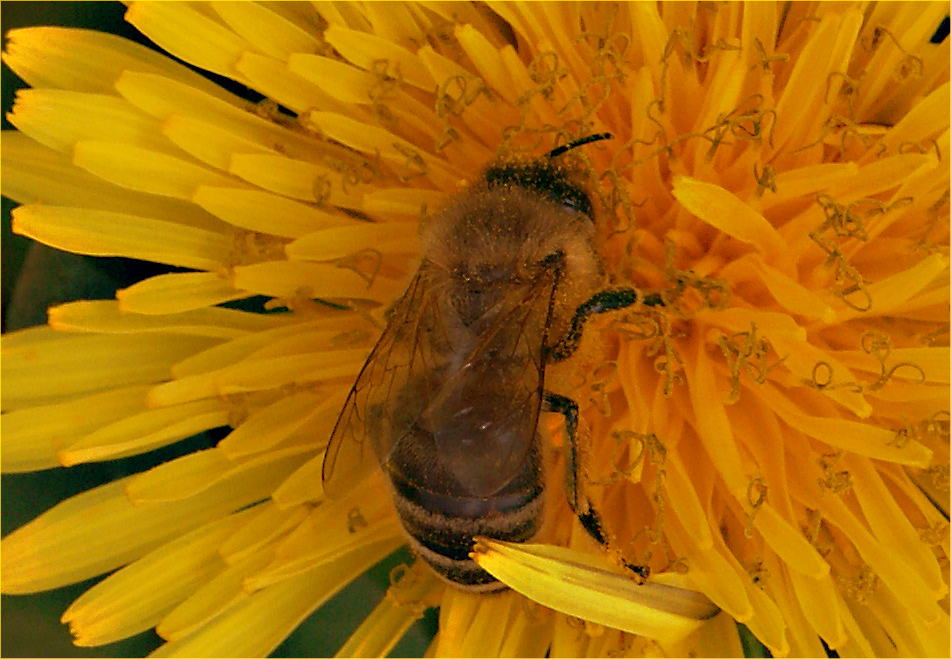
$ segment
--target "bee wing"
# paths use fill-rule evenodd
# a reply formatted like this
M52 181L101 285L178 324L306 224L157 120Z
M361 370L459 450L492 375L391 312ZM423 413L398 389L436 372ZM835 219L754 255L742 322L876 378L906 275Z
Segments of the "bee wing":
M394 309L388 324L361 371L346 401L329 440L322 467L323 490L332 500L340 497L387 458L396 442L408 432L428 402L429 386L435 361L434 348L444 337L437 302L427 289L424 266L419 271ZM409 390L417 394L412 401L404 401Z
M496 493L512 480L524 465L534 442L543 393L545 362L545 348L557 277L553 271L547 270L528 286L513 289L488 316L491 324L479 336L478 342L458 368L447 378L425 412L422 423L430 427L442 466L471 494L482 498Z

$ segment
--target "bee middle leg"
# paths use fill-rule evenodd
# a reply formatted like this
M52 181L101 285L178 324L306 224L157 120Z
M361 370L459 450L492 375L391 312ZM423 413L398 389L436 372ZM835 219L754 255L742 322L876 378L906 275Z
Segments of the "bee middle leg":
M579 469L578 423L579 411L577 403L571 398L544 391L542 411L560 413L564 417L567 434L567 441L565 445L565 482L566 496L572 509L587 532L601 545L607 547L609 542L601 516L581 492L578 475ZM650 572L648 567L630 563L621 559L625 566L640 577L646 579Z
M570 357L577 349L580 343L584 324L591 315L624 309L636 303L640 294L634 289L625 288L601 291L578 307L572 320L571 325L566 335L555 344L547 348L546 355L548 361L557 362ZM659 294L654 293L643 297L642 302L645 306L663 306L663 300Z

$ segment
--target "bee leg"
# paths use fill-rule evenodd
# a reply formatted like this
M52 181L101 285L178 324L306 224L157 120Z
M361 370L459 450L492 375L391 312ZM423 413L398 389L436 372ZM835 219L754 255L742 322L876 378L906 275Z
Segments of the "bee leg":
M581 494L578 480L579 462L579 451L577 442L579 410L576 402L569 398L548 391L544 392L542 411L560 413L564 417L568 440L565 445L565 484L566 496L572 509L587 532L602 546L607 547L609 542L601 516ZM648 567L630 563L622 559L623 565L643 579L647 578L650 572Z
M561 361L571 356L576 350L580 342L584 324L591 315L623 309L636 303L638 299L638 291L626 288L601 291L580 306L576 311L567 334L553 346L546 348L546 356L548 361ZM659 294L655 293L644 297L642 303L647 306L663 306L663 301Z

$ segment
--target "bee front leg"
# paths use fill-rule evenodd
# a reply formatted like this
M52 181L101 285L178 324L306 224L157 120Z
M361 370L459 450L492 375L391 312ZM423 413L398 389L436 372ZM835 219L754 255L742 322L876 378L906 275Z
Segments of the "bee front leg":
M578 429L579 409L577 403L569 398L545 391L543 399L542 411L559 413L564 417L567 436L565 447L565 484L566 496L572 509L587 532L602 546L607 547L609 542L601 516L581 493L578 474L580 465L578 440ZM650 572L648 567L630 563L622 559L623 565L645 580Z
M554 345L547 348L546 355L548 361L555 362L563 360L571 356L577 349L581 339L584 324L591 315L623 309L633 305L637 302L639 294L635 289L626 288L601 291L578 307L572 320L567 334ZM660 295L655 293L643 297L642 303L646 306L663 306L663 301Z

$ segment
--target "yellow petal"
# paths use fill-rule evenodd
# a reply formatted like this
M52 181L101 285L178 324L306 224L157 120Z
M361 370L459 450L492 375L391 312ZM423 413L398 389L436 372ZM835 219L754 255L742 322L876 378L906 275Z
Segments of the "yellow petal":
M230 458L270 450L306 426L306 434L319 444L321 439L329 437L345 400L345 389L331 396L321 392L306 391L286 397L251 415L229 435L219 442L218 447Z
M829 105L825 103L826 85L818 85L815 81L825 81L832 72L848 70L849 58L860 27L862 17L859 11L853 10L843 14L829 14L823 17L812 35L793 62L791 72L776 106L776 132L772 146L777 150L786 147L787 143L806 144L813 139L813 130L817 131L830 112ZM837 90L842 81L835 81Z
M947 279L948 258L940 254L933 254L923 259L910 268L882 280L869 284L867 288L869 297L872 301L872 307L865 313L873 316L890 315L897 312L901 312L904 306L943 273ZM850 308L839 312L839 320L843 322L857 316L860 312Z
M218 307L208 307L180 313L163 315L143 315L121 311L116 300L82 300L51 307L49 311L49 325L57 330L123 334L155 332L209 337L219 339L231 339L251 335L284 325L288 321L280 315L265 315Z
M398 71L404 81L428 92L434 88L435 82L420 60L411 52L384 38L373 34L352 30L340 25L330 25L324 33L324 38L331 45L346 59L365 70L373 70L375 61L386 60L390 69Z
M125 16L126 20L168 52L196 66L242 82L243 78L234 71L233 64L244 50L252 48L250 44L223 25L194 7L183 5L155 5L147 3L132 3Z
M463 656L466 651L465 639L469 624L486 598L449 587L446 592L441 603L440 610L438 645L435 652L435 656L444 657L452 657ZM469 656L477 656L477 652L481 647L471 648ZM481 639L473 638L478 643Z
M527 602L523 596L513 591L506 591L487 597L469 593L455 592L447 590L441 606L440 619L441 642L438 652L440 656L469 657L488 657L505 656L501 651L503 642L508 636L509 628L525 621L518 619L518 612ZM542 636L546 630L535 628L535 633Z
M46 396L78 394L128 385L160 381L170 376L170 365L188 355L206 348L218 341L209 338L178 336L171 342L167 336L153 335L69 335L62 339L8 349L4 346L2 363L4 384L19 398L41 398ZM56 378L50 378L49 373L56 373Z
M86 140L77 143L74 152L74 164L106 180L121 186L142 192L165 195L190 200L199 185L243 187L241 182L213 171L190 161L185 157L175 157L164 153L123 144Z
M339 657L380 657L387 656L394 646L417 620L421 618L425 610L434 597L443 587L429 568L418 561L405 572L399 582L391 586L386 596L364 620L334 656Z
M270 560L271 556L267 550L259 553L252 554L241 561L231 565L208 581L189 592L187 598L162 618L155 628L156 633L167 641L179 641L199 630L216 617L248 598L249 594L243 588L243 581L250 573L259 569Z
M222 128L216 125L187 116L173 115L164 120L161 126L161 131L171 142L196 159L221 171L228 171L232 157L237 153L275 153L272 149Z
M890 549L894 556L917 574L935 599L940 599L947 594L948 588L943 579L939 562L930 547L921 541L921 532L912 525L905 511L897 504L870 461L856 456L847 456L847 466L852 477L854 491L871 530L886 549Z
M854 180L859 170L858 164L852 162L845 163L823 163L787 170L777 174L776 183L776 192L762 197L757 204L760 212L780 206L790 201L818 193L839 182ZM780 233L786 233L781 228Z
M267 390L289 385L302 385L326 379L353 378L358 374L367 356L366 349L315 352L264 359L248 360L220 370L179 379L155 387L148 394L149 404L156 406L166 406L233 394Z
M785 308L793 313L815 318L820 318L824 322L830 324L836 320L836 313L830 305L823 300L821 296L803 286L794 279L766 264L757 254L749 262L773 297Z
M837 200L849 201L879 194L892 189L902 181L924 171L934 170L936 164L934 156L930 154L920 154L911 152L898 155L886 156L861 166L854 180L842 180L828 190L827 194Z
M810 436L834 446L856 454L902 464L926 467L930 462L932 452L918 442L912 441L903 446L897 446L894 440L895 431L869 424L865 424L834 416L814 416L804 413L787 397L771 384L767 384L749 391L762 392L763 403L773 409L779 417L791 427L801 431Z
M52 89L19 90L10 121L21 131L47 147L66 153L71 153L73 146L80 140L98 140L123 143L156 150L171 150L168 142L161 138L159 124L154 118L147 116L123 99L111 96Z
M292 72L288 67L287 63L279 59L252 52L244 52L235 64L235 70L248 80L249 84L269 98L299 115L310 108L319 107L358 116L367 116L361 108L339 102L334 96L327 93L319 86Z
M416 42L425 39L425 35L416 21L417 12L413 12L411 7L406 3L379 3L364 7L365 14L373 28L372 32L379 35L385 40L395 43L410 41Z
M321 162L324 156L330 155L346 163L357 165L363 161L352 153L336 145L318 141L279 125L247 111L245 101L234 105L224 102L199 88L183 84L170 78L128 71L122 74L116 84L116 90L131 103L145 112L163 121L175 115L187 116L199 121L207 121L209 117L214 117L215 125L243 140L295 158L313 162Z
M65 89L92 93L115 94L115 82L126 72L138 72L162 75L225 101L239 108L244 102L207 78L155 50L112 34L91 30L54 27L33 27L10 31L2 60L33 87Z
M280 487L273 493L273 500L280 508L288 508L306 503L320 501L324 495L322 485L322 468L324 455L320 454L302 465L282 483Z
M419 250L415 224L391 222L379 224L365 224L347 227L327 229L310 233L289 244L285 249L288 258L319 261L335 259L363 249L370 245L386 254L411 252L415 254Z
M695 631L683 641L681 647L686 648L681 656L712 657L738 657L745 656L736 622L727 615L717 615L711 619L699 629Z
M156 276L137 283L116 293L120 310L144 314L165 314L186 312L230 301L251 297L254 293L236 289L234 285L220 274L200 272L201 273L176 273Z
M40 203L52 205L115 211L143 217L171 220L185 225L211 230L222 228L218 220L193 204L181 200L138 192L119 187L87 172L74 165L68 156L42 146L16 131L4 131L2 142L2 182L4 195L22 204Z
M367 329L368 322L348 312L329 309L327 318L302 322L292 314L246 314L253 317L275 321L268 327L262 327L260 331L248 333L233 340L221 343L178 362L171 369L175 379L225 368L250 357L266 353L273 356L340 347L340 342L334 338L357 329ZM278 344L284 352L274 352Z
M248 517L250 509L215 521L196 530L178 537L110 576L85 592L63 614L62 621L69 623L76 645L86 647L102 645L120 640L154 627L166 614L186 596L222 572L226 568L217 551L221 541Z
M360 122L342 114L320 111L312 111L308 113L309 119L328 137L366 154L377 154L395 167L398 175L407 180L424 175L440 187L451 185L460 178L448 164L430 155L406 140L382 128Z
M732 564L717 549L705 550L696 546L689 534L678 521L671 520L665 523L665 530L677 555L683 558L689 564L688 580L692 587L702 591L728 614L737 620L745 623L751 619L755 611L748 592Z
M318 165L308 161L290 158L284 155L256 154L235 154L230 161L229 172L240 178L266 190L309 203L318 202L354 209L360 208L363 193L369 187L363 184L345 186L341 174L324 165Z
M513 92L512 85L502 61L498 48L490 42L484 34L469 24L460 24L455 27L455 35L464 50L477 69L481 77L489 84L493 91L499 94L510 103L514 103L517 97Z
M63 403L26 408L5 413L2 417L3 437L0 447L0 461L4 474L45 469L60 466L57 454L62 447L74 443L90 432L128 416L145 410L145 395L149 385L137 385L83 397Z
M947 130L948 122L947 112L949 92L949 83L945 82L933 90L924 98L911 107L898 123L889 130L883 140L889 150L897 148L903 143L919 143L937 133Z
M708 224L741 241L752 245L760 252L773 258L779 258L783 255L785 243L774 227L760 214L723 187L684 176L676 176L674 180L673 195L687 210Z
M813 578L794 572L789 572L789 578L793 586L794 592L802 610L812 629L833 646L837 646L845 641L847 637L841 613L841 609L834 582L829 575L819 578Z
M43 205L18 206L13 212L13 230L50 246L75 253L93 256L117 256L145 260L193 269L213 270L224 267L232 247L229 237L200 229L152 219L111 212Z
M98 429L60 450L58 457L63 466L72 466L82 463L108 460L144 453L216 427L228 424L231 407L227 401L217 400L206 400L154 410L147 410L121 419Z
M299 447L277 451L272 451L250 458L229 460L218 447L194 452L164 463L133 477L125 489L126 496L136 505L146 502L168 502L190 497L226 479L237 480L245 473L270 465L285 464L289 472L306 458L307 449Z
M274 194L258 190L240 190L224 187L199 186L193 197L194 203L232 225L261 233L290 238L297 238L311 232L327 228L352 225L356 220L345 215L331 212L312 205L299 202Z
M278 507L272 500L261 504L255 508L254 515L250 518L221 545L220 552L226 563L232 565L259 554L263 548L298 527L307 517L310 511L307 506L297 506L285 509ZM274 557L269 554L268 560L260 564L258 569L263 569Z
M937 623L945 614L937 604L937 600L921 577L903 562L896 562L891 560L889 551L869 533L856 516L836 497L828 497L823 510L824 517L832 524L838 527L852 542L858 552L881 580L894 594L903 609L929 627Z
M224 20L233 31L266 54L286 61L291 54L319 52L320 44L317 39L300 26L289 20L273 9L264 5L258 5L247 3L230 3L228 4L214 4L210 7Z
M375 189L364 196L363 209L369 213L383 213L409 216L415 219L420 217L421 212L426 209L431 210L438 208L445 202L445 194L429 190L406 188Z
M374 280L371 288L366 280L354 271L329 264L294 261L273 261L234 268L234 287L274 297L292 298L304 292L307 297L331 300L363 299L389 303L402 291L405 282L398 282L378 276Z
M951 351L948 347L935 346L924 348L897 348L889 351L886 358L885 365L887 372L891 373L890 377L911 381L916 384L920 382L947 384L949 380L949 371L947 367L951 360ZM877 375L881 372L881 363L874 355L864 351L839 351L838 356L842 362L849 365L854 369ZM892 373L891 369L899 364L908 364L897 368Z
M389 539L346 555L318 568L255 593L186 638L165 644L150 656L156 657L177 656L185 657L203 656L266 656L305 618L356 577L396 548L396 543Z
M806 608L801 606L791 585L785 569L776 557L766 556L764 560L764 566L770 575L764 585L766 591L776 603L786 624L790 648L790 656L821 656L824 652L816 630L806 618L805 612Z
M731 425L724 409L722 387L718 386L710 358L704 350L700 347L692 360L693 372L687 372L690 399L696 414L696 428L697 434L706 447L713 463L731 493L738 498L745 497L747 479L743 475L742 463Z
M305 520L277 545L275 560L263 570L249 578L247 585L250 589L256 589L305 571L316 565L324 563L356 548L387 538L402 538L402 532L394 514L388 491L380 477L366 480L339 500L321 503Z
M114 569L135 560L164 543L204 524L266 498L282 475L271 470L261 470L242 479L239 488L234 482L225 481L191 498L169 504L145 504L134 507L122 493L129 479L123 479L89 490L62 502L2 539L2 588L4 593L27 593L50 589L81 581Z
M701 626L704 620L716 615L718 609L699 593L657 584L637 584L633 579L598 566L591 555L559 547L510 543L480 539L472 557L485 569L514 589L533 600L559 611L607 626L667 642L675 642Z
M336 59L319 55L291 54L288 60L289 70L315 84L321 87L323 91L344 103L366 104L371 101L370 92L380 82L373 74Z

